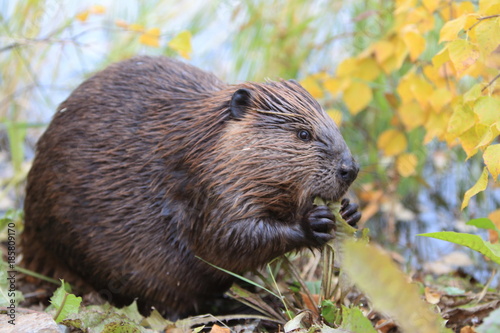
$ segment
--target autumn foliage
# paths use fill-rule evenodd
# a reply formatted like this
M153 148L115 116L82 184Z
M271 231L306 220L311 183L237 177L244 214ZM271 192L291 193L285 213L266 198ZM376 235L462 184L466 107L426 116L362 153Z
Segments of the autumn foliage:
M340 96L348 112L353 116L363 117L363 112L378 112L381 104L374 97L382 93L392 112L392 117L378 137L377 146L382 157L388 157L393 161L392 166L402 178L417 174L417 166L425 156L418 156L419 144L408 147L409 136L416 128L423 128L426 132L420 145L425 145L436 139L446 143L450 148L459 144L470 158L479 152L483 157L485 168L478 184L465 195L462 208L466 207L471 196L486 188L488 181L488 171L496 183L500 170L500 144L494 142L500 132L500 90L497 83L500 60L500 0L481 0L477 6L473 2L400 0L394 6L394 24L384 37L375 41L355 57L347 58L340 63L334 75L318 73L305 78L302 82L316 98L336 97ZM329 110L335 119L339 110Z

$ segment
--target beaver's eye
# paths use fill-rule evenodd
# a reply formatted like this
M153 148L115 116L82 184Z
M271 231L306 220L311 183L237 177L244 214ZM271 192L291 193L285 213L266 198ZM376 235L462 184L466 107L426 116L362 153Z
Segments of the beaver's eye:
M303 141L307 141L306 142L311 140L311 135L309 131L305 130L299 130L297 133L298 138Z

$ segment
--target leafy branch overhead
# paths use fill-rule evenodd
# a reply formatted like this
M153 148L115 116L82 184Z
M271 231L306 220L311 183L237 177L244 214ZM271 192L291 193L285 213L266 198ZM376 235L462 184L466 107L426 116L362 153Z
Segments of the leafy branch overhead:
M469 158L480 152L489 173L494 181L498 181L500 166L500 145L494 143L500 132L500 101L498 84L500 57L500 0L480 0L477 6L474 2L397 0L393 13L395 22L388 33L361 51L357 56L343 60L337 68L335 75L319 73L305 78L302 83L318 99L328 94L335 97L340 94L348 111L354 116L367 109L371 112L381 112L382 104L390 104L392 116L385 129L379 133L377 146L382 156L394 159L394 169L403 178L416 175L418 166L422 164L424 157L418 155L422 145L411 141L412 132L421 127L425 132L422 144L428 144L434 139L445 142L449 147L460 145ZM484 190L488 182L488 175L483 173L480 180L481 186L474 194ZM470 196L470 191L464 199L463 209L467 206ZM383 102L376 96L383 96Z
M118 27L125 30L139 35L139 42L143 45L156 48L160 47L160 43L162 36L160 28L155 27L147 29L142 24L134 23L130 24L122 20L116 20L115 24ZM192 51L191 40L191 32L187 31L182 31L172 38L168 43L168 47L176 52L185 59L190 59ZM83 11L76 14L75 18L83 23L87 21L90 15L101 15L105 13L106 9L103 5L94 5Z

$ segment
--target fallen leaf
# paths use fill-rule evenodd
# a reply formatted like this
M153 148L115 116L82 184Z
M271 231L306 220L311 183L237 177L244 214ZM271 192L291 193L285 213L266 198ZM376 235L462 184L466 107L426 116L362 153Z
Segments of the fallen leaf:
M216 324L214 324L211 329L210 332L211 333L229 333L232 331L227 327L222 327Z
M442 295L439 291L432 289L429 287L425 287L424 294L425 294L425 298L428 303L436 305L437 304L438 304L440 300Z

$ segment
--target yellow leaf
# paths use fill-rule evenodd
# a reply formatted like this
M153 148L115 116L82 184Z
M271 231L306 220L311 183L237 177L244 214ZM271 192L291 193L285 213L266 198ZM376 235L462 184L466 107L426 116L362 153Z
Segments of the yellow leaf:
M492 175L494 180L497 181L500 173L500 144L495 144L495 145L488 146L484 152L483 157L485 163L489 171Z
M392 41L395 45L395 49L394 53L396 62L396 69L402 68L401 67L408 54L408 50L403 40L397 36L395 36L392 40Z
M397 69L397 60L395 55L392 55L382 63L380 65L384 72L384 73L389 74L393 72L393 71Z
M412 153L403 153L397 157L396 163L396 167L399 174L403 177L408 177L415 174L416 172L416 167L418 163L418 161L416 155Z
M467 18L467 16L463 15L453 20L446 22L442 28L440 32L439 44L440 43L446 41L450 41L458 39L457 38L458 33L463 29Z
M488 8L484 13L484 16L494 16L499 14L500 12L500 2L496 1L495 2L495 3Z
M315 78L311 76L308 76L301 80L300 83L314 98L318 99L323 97L323 91Z
M80 22L85 22L87 20L90 13L87 9L86 11L83 11L79 13L75 16L77 20L82 21Z
M446 112L442 112L438 114L433 112L430 112L426 122L424 126L427 132L424 138L424 144L428 143L435 137L440 140L444 139L446 131L450 116Z
M412 25L422 34L433 29L435 22L433 15L429 15L428 11L422 7L418 6L410 10L404 18L402 22L402 26Z
M363 109L369 104L373 97L371 88L367 84L360 82L352 82L345 90L343 94L343 99L347 106L351 114L355 115Z
M439 4L439 1L433 0L424 0L422 1L424 6L427 10L428 12L432 14L435 11Z
M342 113L340 110L331 108L333 109L330 109L326 110L326 112L334 121L337 125L338 126L340 126L342 122Z
M378 139L377 144L378 148L383 151L384 155L389 156L394 156L399 154L406 150L407 146L407 140L405 135L401 131L394 129L388 129L381 134Z
M457 16L462 16L462 15L475 12L475 9L474 4L468 1L462 1L457 7Z
M374 52L376 59L379 64L383 63L386 60L393 54L394 50L394 44L388 41L382 40L383 41L379 41L374 44Z
M348 58L344 60L338 65L336 72L336 76L339 77L344 77L351 76L351 74L357 70L358 66L358 60L354 58Z
M420 76L414 76L410 82L410 89L414 97L424 109L429 103L429 98L432 94L435 88L426 80Z
M481 89L482 91L482 87L481 84L476 84L466 92L464 93L463 98L464 102L475 102L482 94Z
M457 136L462 134L474 126L474 114L470 106L463 104L456 104L448 125L448 132Z
M106 9L104 6L100 5L94 5L90 7L90 11L93 15L94 14L100 15L105 13Z
M132 25L131 23L128 27L131 31L142 32L145 30L143 25L134 23Z
M441 74L439 68L435 67L434 66L429 64L430 65L424 65L423 68L423 72L426 78L432 82L435 86L440 87L446 87L452 90L452 89L451 85L447 83L447 81Z
M484 124L489 126L496 122L500 119L500 99L493 96L485 96L477 99L474 105L474 113L479 117L479 123Z
M500 131L497 127L496 124L492 124L494 125L489 126L486 132L483 136L480 141L477 145L476 148L483 149L488 146L497 138L500 133Z
M160 32L159 28L154 28L150 29L140 36L139 41L142 44L153 47L159 47L159 42Z
M360 59L358 63L357 70L355 73L355 77L359 78L365 81L372 81L376 79L380 74L380 69L377 63L373 58L369 57L369 58Z
M405 43L407 48L408 48L410 55L410 60L415 61L425 49L426 45L426 41L424 37L417 31L408 31L402 35L403 42Z
M449 52L448 50L448 46L444 46L446 47L444 48L433 57L432 60L433 65L437 68L441 67L444 63L450 60Z
M326 79L323 84L324 87L328 92L334 96L340 92L341 92L350 84L350 80L348 79L343 79L335 78L331 77Z
M445 6L440 6L439 14L443 17L445 22L457 17L461 17L465 14L472 13L475 11L475 6L471 2L467 1L462 2L454 1L449 3Z
M418 103L414 101L401 105L398 110L398 113L402 122L407 130L409 131L415 128L424 124L428 115L428 113L424 111Z
M471 27L477 23L478 23L478 18L481 17L477 14L473 13L468 15L464 26L463 29L465 31L469 30ZM474 29L467 32L467 36L470 41L471 37L475 38L475 29Z
M440 112L444 106L451 102L453 96L449 90L445 88L440 88L438 89L433 91L429 98L429 102L432 107L436 112Z
M474 29L475 31L480 53L483 58L487 56L497 48L500 44L500 21L498 17L497 18L487 19L482 20Z
M182 57L186 59L190 59L190 56L192 52L191 39L192 36L190 31L182 31L176 36L168 43L169 47L173 49L179 53Z
M466 131L459 136L459 140L463 148L467 155L467 159L471 157L477 153L478 149L477 147L481 140L488 130L489 128L488 126L477 124Z
M461 39L452 41L448 45L448 49L450 58L455 68L459 73L463 71L469 67L476 62L479 57L479 53L477 49L473 44L466 40Z
M480 13L484 13L485 14L489 9L491 7L498 4L498 0L480 0L479 3L479 9Z
M465 193L461 208L462 210L466 207L467 207L471 198L472 197L478 193L485 190L488 184L488 172L486 167L485 166L481 175L475 185L468 190Z
M413 79L414 81L415 75L413 72L409 72L398 84L397 91L402 100L402 104L407 104L411 102L414 98L413 94L411 90L411 83Z

